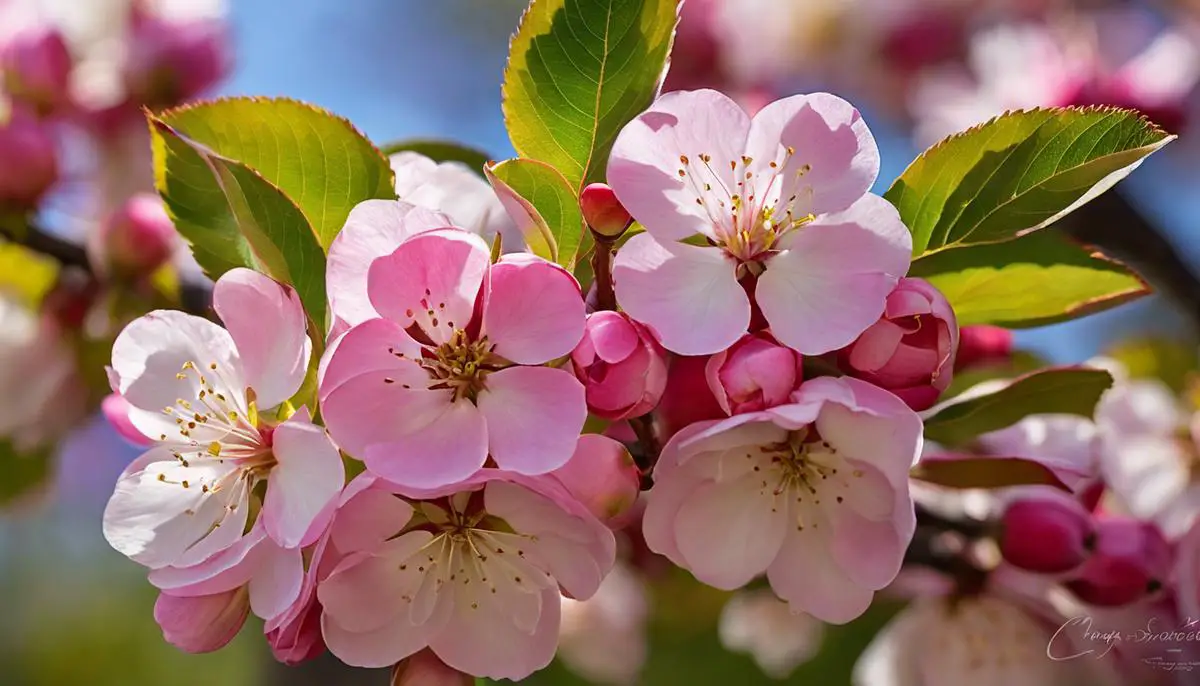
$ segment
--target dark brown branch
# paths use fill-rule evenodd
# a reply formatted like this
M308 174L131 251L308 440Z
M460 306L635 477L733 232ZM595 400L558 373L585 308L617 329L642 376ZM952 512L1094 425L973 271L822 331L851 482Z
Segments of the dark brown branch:
M596 287L596 304L598 310L617 310L617 305L612 277L612 262L614 242L610 239L593 230L592 234L595 239L595 246L592 258L592 265Z

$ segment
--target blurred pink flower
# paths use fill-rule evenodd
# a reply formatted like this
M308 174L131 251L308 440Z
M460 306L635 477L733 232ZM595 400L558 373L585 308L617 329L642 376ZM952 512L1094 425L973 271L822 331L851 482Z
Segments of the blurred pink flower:
M44 114L62 113L70 103L69 88L73 60L61 31L49 24L40 23L18 29L15 34L6 38L0 37L0 85L10 96Z
M666 354L650 332L642 325L620 312L599 311L588 316L583 338L571 354L575 376L585 385L588 408L593 414L608 419L617 420L646 414L656 406L666 386L668 364Z
M1095 548L1096 535L1091 513L1075 498L1049 487L1030 487L1021 489L1021 495L1008 503L1000 517L1001 533L998 541L1001 553L1008 563L1025 570L1048 574L1060 574L1079 568Z
M224 20L211 18L171 19L135 8L128 37L128 49L122 69L123 82L132 102L158 108L175 105L193 99L215 85L230 69L232 60L228 26Z
M728 349L711 356L705 369L709 387L717 401L728 415L759 411L786 403L789 397L800 385L802 378L802 358L800 354L775 342L768 333L746 334Z
M1097 522L1095 530L1095 549L1080 568L1065 585L1083 602L1095 606L1121 606L1144 600L1165 590L1170 582L1173 553L1171 546L1154 524L1126 518L1105 518Z
M875 142L857 110L840 98L824 93L792 96L767 105L752 120L736 103L716 91L702 90L666 93L618 134L608 166L608 179L621 202L647 231L632 237L616 254L613 271L617 297L627 314L652 328L666 348L684 355L714 354L738 341L752 323L752 298L777 340L805 354L823 353L848 344L881 315L887 295L908 269L912 240L893 206L868 192L878 173L879 157ZM708 239L703 246L684 242L696 235Z
M58 181L59 175L58 151L56 141L48 124L35 118L33 114L21 106L15 106L5 111L4 101L0 101L0 158L5 161L0 167L0 211L16 211L23 212L32 210L51 187Z
M794 669L816 655L821 647L824 636L824 624L805 612L793 612L786 602L781 601L769 590L739 592L727 601L721 613L718 629L721 641L725 648L732 651L749 653L764 673L774 679L786 679Z
M562 598L562 619L559 632L558 657L573 671L594 683L619 686L636 683L647 656L646 622L649 609L645 585L635 571L618 563L606 577L594 595L587 600L577 600L567 597Z
M150 193L139 193L129 198L96 229L89 234L87 244L89 259L93 266L102 273L126 279L145 278L169 260L179 240L174 225L158 195Z
M335 441L376 475L401 484L430 488L463 480L481 468L489 455L504 469L539 475L563 465L570 457L587 414L583 387L570 372L540 365L570 352L582 337L585 319L583 301L576 280L563 268L526 253L510 254L491 265L489 248L479 236L452 228L421 233L406 240L392 254L375 260L369 269L368 286L372 305L382 317L355 326L331 346L322 365L320 387L323 415Z
M856 379L824 377L805 382L787 405L691 426L672 437L654 471L655 485L648 495L643 527L647 544L707 584L724 589L740 588L764 571L774 591L797 611L805 611L827 622L846 623L867 609L875 592L895 579L916 523L908 486L908 471L921 449L921 420L895 396Z

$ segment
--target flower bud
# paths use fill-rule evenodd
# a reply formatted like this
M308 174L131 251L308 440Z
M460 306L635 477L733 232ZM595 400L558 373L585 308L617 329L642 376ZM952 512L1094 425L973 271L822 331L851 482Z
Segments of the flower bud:
M602 236L612 239L620 237L631 224L633 219L617 198L611 187L602 183L593 183L584 188L580 197L580 205L584 219L591 229Z
M109 217L89 240L89 255L94 265L101 272L121 278L135 279L149 275L161 266L170 258L176 243L176 230L159 197L149 193L141 193L130 198Z
M575 452L568 462L551 473L570 493L577 501L583 505L597 518L613 528L621 528L626 522L640 491L641 474L631 455L622 443L606 436L595 434L580 435Z
M786 403L791 393L799 387L802 379L802 356L792 349L779 345L768 333L747 334L727 350L713 355L706 364L706 377L711 390L724 411L730 415L758 411Z
M275 659L285 665L293 666L314 658L324 652L326 648L320 627L321 607L317 602L310 602L304 613L294 621L281 624L266 632L265 636Z
M429 649L424 649L400 662L394 669L391 680L391 686L473 686L476 680L473 676L458 671L446 665Z
M1086 560L1095 544L1094 526L1090 514L1079 502L1064 494L1048 490L1037 489L1039 495L1021 498L1008 505L1001 518L1002 531L999 543L1001 551L1006 561L1019 568L1038 573L1055 574L1067 572L1080 566Z
M1099 521L1096 526L1096 549L1073 578L1065 584L1083 603L1100 606L1119 606L1135 602L1160 591L1168 583L1172 561L1171 547L1159 529L1153 523L1124 518L1114 518Z
M41 198L58 179L58 164L56 142L46 124L38 121L29 111L21 107L14 107L5 121L5 113L0 105L0 163L0 210L15 210L26 211L36 207Z
M153 442L134 426L128 417L132 405L121 395L115 392L108 395L102 400L101 407L102 413L117 434L129 442L137 446L148 446Z
M980 364L1003 361L1011 357L1013 345L1013 335L1010 330L990 325L973 325L960 328L959 343L954 367L956 371Z
M11 97L43 113L49 113L63 108L69 101L70 78L73 65L72 57L61 33L51 26L37 26L18 32L0 51L0 82Z
M839 364L846 373L891 391L916 411L930 408L951 382L959 333L953 309L943 295L933 286L921 279L903 278L888 297L882 318L861 334L856 341L839 353Z
M669 367L667 383L658 406L654 412L656 430L659 440L664 443L680 430L696 422L715 419L722 419L727 416L708 384L706 372L708 356L674 356Z
M250 611L249 596L245 585L230 591L207 596L179 597L161 593L155 604L153 614L162 631L167 642L189 653L206 653L220 649L230 642L239 632Z
M189 100L214 85L226 74L230 63L226 32L222 22L214 19L195 19L183 21L169 21L140 13L135 17L129 42L130 51L122 73L126 88L134 102L156 107L165 107Z
M588 409L598 416L613 420L639 416L650 411L658 404L666 384L667 370L666 354L647 328L622 313L599 310L588 317L584 336L571 355L575 375L585 385Z

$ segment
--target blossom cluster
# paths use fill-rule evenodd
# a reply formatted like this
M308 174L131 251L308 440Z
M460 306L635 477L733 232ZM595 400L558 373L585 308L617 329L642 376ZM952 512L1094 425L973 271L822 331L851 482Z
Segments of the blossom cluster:
M154 614L169 641L191 652L218 649L239 632L249 613L260 616L276 658L291 665L328 650L350 665L420 671L437 666L476 676L519 679L547 665L568 628L563 606L595 595L617 560L614 530L640 525L647 546L712 586L734 590L763 575L792 610L841 624L858 616L897 575L916 524L907 473L923 447L920 411L933 405L952 378L959 333L951 305L931 284L907 276L912 240L894 207L869 191L879 170L879 151L860 113L843 99L821 93L784 98L751 117L720 92L694 91L665 94L619 133L607 168L607 184L583 193L598 251L611 251L612 293L584 293L570 270L529 253L486 182L452 163L439 164L410 152L395 161L399 200L371 200L356 206L330 248L326 278L332 325L322 332L309 321L294 290L248 269L230 270L217 281L213 307L224 326L181 312L155 311L129 324L112 348L110 417L149 449L124 471L104 515L104 533L112 546L146 568L160 595ZM639 489L651 483L639 521Z

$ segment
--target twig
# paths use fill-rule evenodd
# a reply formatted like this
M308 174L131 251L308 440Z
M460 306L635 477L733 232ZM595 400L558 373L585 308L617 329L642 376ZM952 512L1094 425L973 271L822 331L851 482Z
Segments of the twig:
M591 233L595 239L595 247L591 261L596 287L596 301L598 310L616 310L617 306L612 276L612 260L614 241L594 231Z

